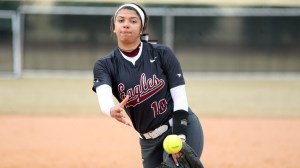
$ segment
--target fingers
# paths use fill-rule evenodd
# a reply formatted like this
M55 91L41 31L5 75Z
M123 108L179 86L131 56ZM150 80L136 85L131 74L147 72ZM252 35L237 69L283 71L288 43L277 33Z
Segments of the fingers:
M122 119L118 121L128 126L132 127L132 125L125 120Z
M126 96L120 104L119 103L120 108L123 108L125 106L129 99L129 96L127 94Z
M177 158L175 154L172 154L172 156L173 160L176 165L176 166L180 166L179 165Z
M123 113L118 112L114 114L116 115L112 116L117 119L121 119L126 117L122 114Z
M127 95L122 102L115 106L111 108L110 112L111 116L112 117L116 119L118 121L126 125L131 126L132 126L126 119L126 115L121 112L125 110L123 109L127 102L128 102L129 98L129 96Z
M179 165L177 158L179 158L177 154L176 152L176 154L172 154L172 157L174 162L176 166L180 166Z
M172 157L174 162L176 166L179 166L178 158L181 156L181 152L173 154L172 153Z
M124 116L120 113L125 109L123 109L127 102L129 98L128 94L123 101L117 105L116 105L110 109L110 113L113 118Z
M114 119L118 120L118 121L123 123L126 124L126 121L124 120L125 118L125 116L124 116L120 113L114 117L116 118Z

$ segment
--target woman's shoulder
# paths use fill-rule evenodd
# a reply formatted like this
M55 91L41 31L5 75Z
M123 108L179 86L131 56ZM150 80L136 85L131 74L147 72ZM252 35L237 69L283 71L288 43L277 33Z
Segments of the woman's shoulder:
M112 65L115 61L114 61L116 56L115 51L114 49L113 51L112 51L105 55L101 57L95 62L95 66L103 66L101 67L105 66L104 67Z
M155 51L153 52L160 53L158 54L166 58L170 56L173 56L174 55L173 52L170 47L164 44L150 44L148 43L149 46L153 46L149 48L151 48Z
M99 59L100 60L106 60L111 59L115 57L115 50L114 50L110 52Z
M163 55L168 55L173 53L169 46L168 46L164 44L156 44L146 43L147 48L150 50L154 50L154 52L161 53Z
M105 55L100 57L97 61L98 62L105 62L113 60L116 56L115 50L114 50L110 52Z
M148 46L146 47L150 49L161 50L165 50L170 48L168 46L164 44L154 43L147 42L143 44L145 44L145 46Z

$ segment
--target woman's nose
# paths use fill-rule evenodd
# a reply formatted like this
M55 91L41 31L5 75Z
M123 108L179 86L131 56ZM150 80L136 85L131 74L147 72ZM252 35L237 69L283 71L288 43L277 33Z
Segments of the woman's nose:
M129 28L129 22L125 21L123 25L123 28Z

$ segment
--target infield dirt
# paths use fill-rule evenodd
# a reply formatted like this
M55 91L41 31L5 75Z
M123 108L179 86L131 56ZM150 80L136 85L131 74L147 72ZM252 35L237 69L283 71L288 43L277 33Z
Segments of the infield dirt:
M0 135L1 139L0 148L0 168L23 168L27 167L34 168L114 168L138 168L142 167L137 133L133 129L114 120L106 117L87 117L79 116L75 117L41 116L37 117L23 116L0 116ZM213 168L251 168L255 167L270 168L293 168L300 167L300 136L299 132L300 124L300 119L232 118L217 118L206 117L200 118L205 134L205 144L203 153L201 159L206 167Z

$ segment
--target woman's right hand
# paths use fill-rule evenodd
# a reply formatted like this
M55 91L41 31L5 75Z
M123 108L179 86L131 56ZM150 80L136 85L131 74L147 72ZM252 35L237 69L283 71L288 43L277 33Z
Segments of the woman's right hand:
M110 113L111 117L116 119L118 121L126 125L131 126L131 124L130 123L126 121L126 117L124 109L123 109L127 102L129 98L129 96L127 95L124 100L120 103L114 106L110 109Z

